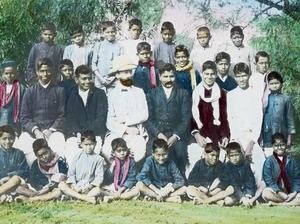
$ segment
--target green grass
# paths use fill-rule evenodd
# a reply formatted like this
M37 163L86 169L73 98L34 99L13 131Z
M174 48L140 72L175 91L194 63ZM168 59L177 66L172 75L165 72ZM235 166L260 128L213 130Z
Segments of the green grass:
M193 224L199 223L208 224L222 223L239 224L247 223L264 224L273 223L271 224L283 223L296 224L300 223L300 207L285 207L281 206L275 207L261 206L257 206L253 208L237 207L221 207L217 206L193 205L190 202L181 204L136 201L117 201L109 204L105 203L98 205L92 205L81 202L55 202L33 203L14 203L0 204L0 224L13 223L13 224L22 223L28 223L32 224L37 223L53 223L57 224L64 223L83 223L128 224L168 223Z

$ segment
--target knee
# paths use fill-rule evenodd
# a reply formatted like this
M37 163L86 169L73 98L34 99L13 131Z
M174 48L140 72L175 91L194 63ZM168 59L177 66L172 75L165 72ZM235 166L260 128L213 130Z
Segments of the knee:
M138 181L136 185L136 186L140 191L144 189L146 186L143 182L139 181Z
M17 186L21 184L21 178L20 177L15 175L16 176L11 177L9 181L14 185Z
M265 188L262 192L262 197L266 202L270 201L270 199L274 193L273 192L270 188Z
M227 206L233 206L235 203L234 199L231 197L226 197L224 200L224 204Z

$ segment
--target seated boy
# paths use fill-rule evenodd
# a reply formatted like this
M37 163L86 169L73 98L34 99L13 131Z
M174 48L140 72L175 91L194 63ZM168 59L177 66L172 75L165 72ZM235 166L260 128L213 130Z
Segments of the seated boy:
M70 93L71 89L75 86L76 86L76 83L74 79L74 67L72 61L68 59L64 59L62 60L61 60L59 68L62 79L62 81L58 82L58 86L64 87L66 98L67 99Z
M46 201L59 198L61 196L61 192L58 188L58 184L62 181L65 181L67 178L68 167L65 161L58 155L52 151L48 145L47 141L44 139L38 139L33 142L33 150L37 158L33 163L30 170L30 180L31 186L33 186L38 192L37 196L33 197L28 200L33 201Z
M169 159L169 153L168 146L166 141L162 139L156 139L153 143L152 151L152 155L147 158L140 172L137 176L138 183L136 185L142 194L145 195L145 199L154 199L158 201L162 201L173 202L181 203L181 196L185 195L186 191L186 187L184 185L184 179L179 170L173 161Z
M159 85L159 78L158 69L154 67L154 62L151 58L152 53L150 44L146 42L141 42L136 47L137 51L137 55L139 59L138 61L138 65L135 70L133 77L133 85L137 87L142 88L146 94L152 89Z
M219 160L220 149L217 144L211 143L207 143L204 149L205 153L204 154L204 158L199 160L195 165L189 175L188 182L189 185L187 189L187 194L190 198L194 199L194 203L202 203L207 204L219 201L230 195L234 192L233 188L229 185L225 191L224 191L218 186L220 182L219 178L221 174L224 169L223 163Z
M60 182L58 186L61 191L65 194L72 197L91 203L96 204L96 197L100 195L100 186L103 180L103 176L104 172L103 170L104 164L104 159L99 155L94 152L96 144L96 138L94 132L90 130L85 130L81 135L81 143L82 151L74 157L73 161L68 171L68 178L66 182Z
M241 204L245 206L249 206L249 207L253 206L257 199L261 194L263 186L261 186L257 189L254 176L249 163L244 157L243 151L240 145L236 142L229 142L226 147L227 154L229 161L225 165L225 170L220 177L221 184L225 186L229 186L231 185L234 189L234 194L225 198L224 201L225 205L232 206L232 205Z
M216 55L215 61L218 72L216 80L216 83L223 89L228 92L236 88L238 85L234 78L230 75L229 76L230 64L230 55L225 52L221 52Z
M287 150L286 139L283 134L279 133L275 133L272 137L272 143L274 151L272 155L267 158L264 164L263 171L263 178L266 183L266 187L262 193L262 197L268 202L273 205L279 205L300 206L300 171L296 161L291 157L287 155Z
M9 125L14 128L15 132L19 135L21 131L20 118L20 112L22 100L25 91L25 87L18 81L18 76L17 63L14 61L6 61L1 64L1 69L3 81L0 86L0 126Z
M110 186L103 186L104 191L101 191L101 195L104 195L104 201L109 201L117 199L123 199L128 200L139 195L139 189L134 187L136 183L136 174L135 163L133 159L130 155L130 150L127 146L125 140L121 138L117 138L112 141L111 146L112 144L112 150L113 160L110 166L106 171L104 177L104 184Z
M26 162L25 156L23 152L18 149L14 148L13 146L15 139L15 132L13 128L7 125L5 125L0 127L0 168L1 166L0 173L0 191L1 201L11 201L12 199L11 192L14 196L17 194L28 196L32 196L36 193L25 186L25 181L24 180L28 178L29 174L29 168Z

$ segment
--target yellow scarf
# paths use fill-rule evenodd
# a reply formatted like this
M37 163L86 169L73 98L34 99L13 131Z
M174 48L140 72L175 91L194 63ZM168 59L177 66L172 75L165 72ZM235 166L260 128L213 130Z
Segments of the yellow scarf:
M191 79L191 84L193 90L196 86L197 85L196 80L196 76L195 71L193 67L193 64L191 60L189 60L189 61L184 67L180 67L177 63L175 66L177 71L189 71L189 72Z

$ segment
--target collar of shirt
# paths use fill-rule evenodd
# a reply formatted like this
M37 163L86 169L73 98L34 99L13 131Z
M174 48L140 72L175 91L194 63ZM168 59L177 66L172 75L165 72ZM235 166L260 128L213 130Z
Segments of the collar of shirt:
M83 91L78 88L78 93L79 95L82 99L84 103L84 105L86 105L88 96L90 89L85 91Z
M229 75L225 75L224 77L219 73L218 72L218 77L224 82L225 82L228 76Z
M50 82L46 84L42 84L41 81L39 81L40 85L45 89L50 85L51 81Z
M167 97L168 100L170 96L172 91L173 87L169 88L164 88L166 87L162 86Z

